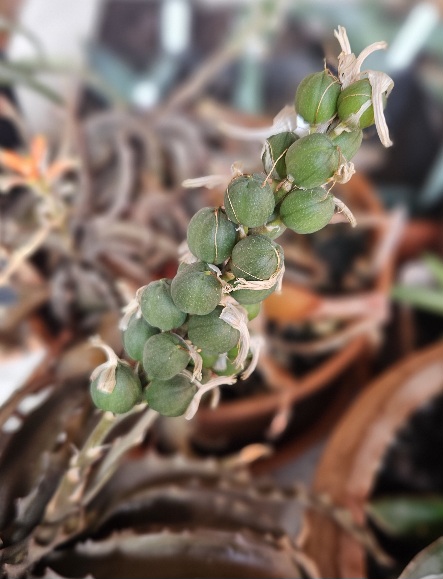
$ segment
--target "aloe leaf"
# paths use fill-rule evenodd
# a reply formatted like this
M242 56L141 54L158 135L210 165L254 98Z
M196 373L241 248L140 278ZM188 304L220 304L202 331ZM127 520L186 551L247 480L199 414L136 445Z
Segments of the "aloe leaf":
M443 315L443 291L439 290L421 287L405 286L400 285L394 287L391 293L393 299L403 302L415 307Z
M435 278L439 285L443 287L443 262L440 258L432 254L428 254L424 256L423 260L428 268L431 272Z
M391 535L401 537L427 539L429 542L443 534L443 496L393 496L374 500L368 506L368 512L371 518L382 530Z
M423 550L409 563L398 579L423 579L432 577L432 579L443 579L443 536Z
M35 79L33 75L29 74L24 74L16 70L11 66L7 66L3 61L0 65L0 85L8 85L20 84L26 86L50 100L58 104L63 104L63 98L56 92L43 83Z

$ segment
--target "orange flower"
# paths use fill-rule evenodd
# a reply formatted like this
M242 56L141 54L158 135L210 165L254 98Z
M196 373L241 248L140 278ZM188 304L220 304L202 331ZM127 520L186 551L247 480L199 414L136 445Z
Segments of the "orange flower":
M46 139L43 135L38 135L31 140L29 155L20 155L13 151L5 150L0 150L0 164L4 167L17 175L17 177L12 177L3 183L10 186L9 187L22 184L33 185L37 183L44 183L49 185L53 183L67 170L72 168L76 165L73 160L67 159L58 160L48 166L47 162L48 156L48 145Z

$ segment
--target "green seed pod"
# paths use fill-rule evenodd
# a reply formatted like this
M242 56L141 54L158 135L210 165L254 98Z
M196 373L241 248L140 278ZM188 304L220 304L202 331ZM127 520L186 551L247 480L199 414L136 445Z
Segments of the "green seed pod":
M142 396L142 390L139 378L131 368L127 365L122 363L118 363L115 370L115 386L112 392L107 392L103 391L98 388L99 378L97 378L91 382L90 391L93 402L98 408L104 411L109 411L115 414L123 414L130 411L140 400Z
M174 302L179 309L190 314L205 315L213 311L220 301L222 294L222 286L220 281L212 271L196 271L191 268L180 272L176 276L172 281L171 288L171 294Z
M237 243L232 251L231 262L231 272L238 278L242 278L249 281L257 281L269 279L279 268L283 259L283 251L281 247L270 239L262 235L251 235L244 238Z
M151 382L145 390L145 398L150 408L165 416L174 417L183 415L186 411L194 396L197 391L196 385L192 383L188 377L179 374L168 380L162 380L156 379Z
M190 356L189 351L184 341L178 335L167 333L162 333L153 336L147 340L144 348L143 361L143 366L150 380L151 379L157 379L166 380L174 376L186 368L190 360Z
M188 331L188 336L192 343L199 348L203 348L208 351L220 354L226 352L232 348L238 343L240 336L239 331L224 321L219 317L224 307L217 306L214 311L207 315L203 316L191 316L189 320Z
M202 362L203 368L212 368L212 367L216 362L219 356L219 354L214 352L207 351L202 349L200 352L200 355L202 359Z
M143 291L139 298L140 306L143 316L150 325L165 331L180 327L184 322L186 318L186 313L180 310L174 302L171 296L171 281L165 278L150 283Z
M234 290L230 295L239 303L244 306L259 304L276 290L276 286L271 287L273 288L260 290L244 289Z
M320 72L314 73L309 75L302 80L297 89L295 97L295 108L298 114L300 114L307 123L314 125L325 123L331 120L335 115L337 111L337 100L340 94L340 82L329 71L325 70Z
M273 240L276 239L282 235L286 229L286 227L280 218L277 211L272 214L272 215L269 221L264 225L260 227L249 230L251 235L263 235Z
M280 208L280 214L283 221L289 228L298 233L304 234L316 232L326 226L332 218L335 208L335 204L333 196L322 188L314 188L316 189L300 190L291 192L285 199Z
M338 115L341 121L352 127L363 129L368 127L374 124L374 112L372 102L372 87L368 79L362 79L353 83L342 91L338 99Z
M289 149L286 155L286 163L288 176L292 178L295 185L300 188L305 189L311 189L327 183L333 176L340 164L340 154L337 147L333 143L326 135L319 133L313 133L302 138L295 142Z
M221 208L212 207L208 207L200 210L194 215L189 224L187 234L187 240L190 251L201 260L213 264L219 264L225 261L230 256L232 249L235 244L237 236L236 228L233 222L229 220L224 212Z
M150 325L144 318L133 315L130 320L126 329L122 333L123 343L125 350L130 357L134 360L142 363L145 342L152 336L159 333L159 329Z
M265 142L262 154L262 160L264 169L267 176L276 179L286 179L286 173L285 156L287 149L299 138L292 132L283 132L269 137Z
M209 269L206 262L200 261L196 261L196 262L188 264L183 262L179 264L177 272L177 274L182 274L180 273L195 271L208 271Z
M237 224L249 227L258 227L266 223L273 211L275 204L273 191L269 183L265 181L266 177L261 174L255 174L251 175L242 175L232 180L226 191L224 199L225 211L230 220Z
M256 318L260 312L261 307L261 303L259 301L258 303L250 304L244 304L243 306L246 310L248 314L248 320L250 321Z
M363 137L363 132L359 129L348 132L344 131L337 136L331 138L333 144L339 147L340 152L346 160L346 161L350 161L358 151L361 145Z

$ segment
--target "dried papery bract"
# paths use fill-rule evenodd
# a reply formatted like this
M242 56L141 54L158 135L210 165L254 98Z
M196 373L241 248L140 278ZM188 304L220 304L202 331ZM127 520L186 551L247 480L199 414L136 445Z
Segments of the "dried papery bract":
M388 46L385 41L376 42L365 48L357 58L352 52L345 28L340 25L334 34L340 44L342 51L338 58L338 75L343 89L362 79L367 78L372 88L372 102L374 109L374 115L377 132L381 141L384 146L388 147L393 144L389 137L389 132L384 115L383 108L383 97L389 95L394 85L393 81L386 73L371 70L361 71L361 67L365 59L372 53L378 50L384 49Z

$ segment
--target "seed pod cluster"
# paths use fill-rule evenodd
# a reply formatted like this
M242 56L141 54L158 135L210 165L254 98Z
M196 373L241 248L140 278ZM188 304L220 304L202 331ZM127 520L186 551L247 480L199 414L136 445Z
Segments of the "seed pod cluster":
M353 65L345 30L340 27L336 35L342 47L337 78L328 69L307 76L300 84L295 94L295 109L308 125L304 131L280 131L266 139L262 154L263 173L235 175L225 190L223 206L202 208L190 220L187 235L188 253L173 279L156 280L139 290L132 314L124 317L123 342L127 356L133 360L135 369L116 358L104 365L101 372L95 372L91 387L93 400L100 408L117 412L126 412L143 398L151 408L166 416L193 415L203 394L223 383L232 384L239 375L245 377L250 374L257 356L246 324L259 313L261 302L279 287L284 270L284 251L275 240L288 228L299 234L314 233L328 225L338 205L344 212L344 204L333 196L329 187L335 182L345 182L353 173L352 159L362 143L363 129L374 123L383 130L380 114L392 85L372 71L360 73L360 60Z

